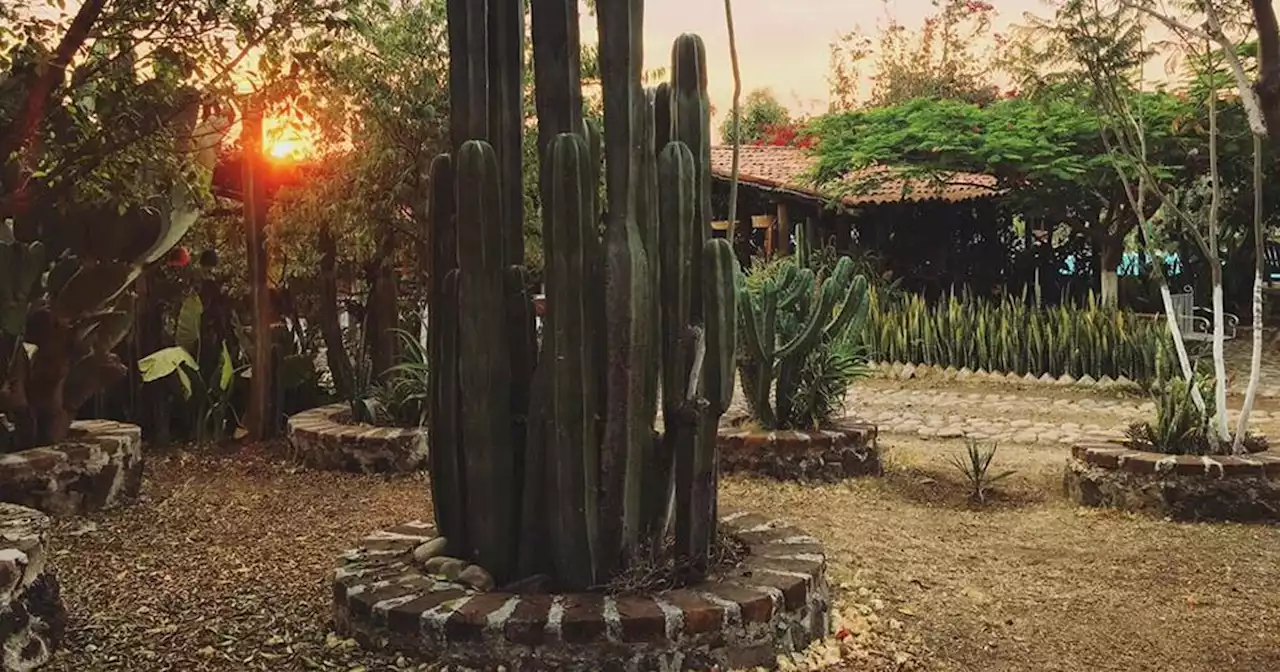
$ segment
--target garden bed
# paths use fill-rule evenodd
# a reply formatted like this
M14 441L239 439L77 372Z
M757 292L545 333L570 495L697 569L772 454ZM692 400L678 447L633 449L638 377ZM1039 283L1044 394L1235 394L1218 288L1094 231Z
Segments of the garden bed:
M479 668L596 670L603 669L704 669L775 668L778 655L801 651L830 632L831 622L824 546L802 531L755 515L736 513L721 518L721 528L750 549L741 564L694 586L650 595L562 594L523 594L484 592L424 571L413 558L415 549L435 538L431 525L415 521L372 535L340 557L333 585L336 629L371 649L388 649L428 660Z
M718 441L721 469L727 473L745 472L786 480L835 482L848 477L881 474L882 468L877 442L878 428L869 424L845 423L827 429L807 431L785 430L779 431L727 428L719 430Z
M26 672L49 662L62 640L66 625L66 612L61 599L58 581L47 564L49 557L48 543L50 524L48 517L34 509L0 502L0 670L7 672Z
M40 447L18 452L0 455L0 500L32 508L57 516L76 515L91 511L110 508L138 496L141 485L143 466L141 429L135 425L105 420L73 422L71 434L67 440L54 446Z
M1070 498L1081 505L1113 508L1181 520L1280 521L1280 456L1267 451L1241 456L1168 455L1160 453L1133 450L1117 444L1085 444L1073 447L1064 476L1064 485Z
M350 471L367 473L416 471L426 468L428 457L426 431L420 428L384 427L352 423L350 408L344 404L333 404L295 414L288 421L288 437L297 458L305 465L316 469Z

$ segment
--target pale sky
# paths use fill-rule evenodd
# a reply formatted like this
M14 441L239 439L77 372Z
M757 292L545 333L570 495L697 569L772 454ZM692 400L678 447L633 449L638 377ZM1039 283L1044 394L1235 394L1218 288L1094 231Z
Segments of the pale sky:
M924 18L937 10L928 0L733 0L743 95L756 88L771 88L781 102L797 112L825 112L827 105L830 44L839 34L859 27L864 34L875 35L890 15L913 31L922 25ZM670 46L675 37L684 32L700 33L707 46L710 96L720 118L731 108L733 82L723 0L647 0L645 6L646 68L668 66ZM1022 23L1025 11L1047 16L1052 13L1045 0L988 0L996 7L995 31L1005 31L1011 23ZM595 40L594 20L585 16L583 40ZM712 122L718 128L719 117Z

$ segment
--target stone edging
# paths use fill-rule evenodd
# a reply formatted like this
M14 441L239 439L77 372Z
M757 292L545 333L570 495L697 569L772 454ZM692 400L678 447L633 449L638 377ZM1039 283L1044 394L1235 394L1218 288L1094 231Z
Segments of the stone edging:
M427 467L428 453L426 431L416 428L379 427L350 424L350 408L345 404L337 403L301 412L289 418L287 424L288 437L298 459L305 465L313 468L329 470L359 471L363 473L416 471Z
M72 423L72 436L57 445L0 455L0 500L36 509L52 515L77 515L90 511L111 508L137 496L141 487L143 464L141 429L135 425L107 420L89 420Z
M1146 451L1138 451L1116 444L1085 444L1073 446L1064 477L1064 486L1069 497L1079 504L1142 512L1180 520L1233 520L1237 521L1280 520L1280 456L1266 451L1242 456L1169 455Z
M877 378L902 380L935 378L947 381L997 383L1067 387L1081 387L1093 389L1138 392L1142 389L1138 383L1123 376L1115 379L1105 375L1098 379L1085 375L1078 379L1066 374L1056 378L1047 373L1040 375L982 371L973 371L967 368L945 367L895 362L880 362L871 365L872 376Z
M878 430L875 425L859 423L843 423L828 429L808 431L784 430L779 431L720 429L717 439L721 467L726 473L747 472L787 480L835 482L847 477L881 474L882 468L877 442Z
M600 594L520 594L478 591L440 576L426 574L414 560L414 549L436 538L432 525L416 521L374 534L340 557L333 584L337 630L368 647L391 649L430 660L488 670L503 664L508 670L555 669L586 671L605 669L735 669L761 666L774 669L778 655L802 650L830 632L830 607L824 546L800 530L753 514L734 513L721 518L721 528L750 548L743 562L725 575L688 588L644 596L607 596Z
M61 642L66 627L66 611L61 599L59 585L47 563L50 555L47 545L50 525L48 517L36 510L8 503L0 503L0 669L18 671L32 670L48 662Z

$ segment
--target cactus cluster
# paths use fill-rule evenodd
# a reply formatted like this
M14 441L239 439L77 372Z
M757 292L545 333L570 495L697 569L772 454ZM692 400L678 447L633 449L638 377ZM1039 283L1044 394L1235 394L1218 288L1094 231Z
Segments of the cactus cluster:
M0 453L55 443L66 437L79 408L93 396L126 374L125 368L113 351L133 326L131 286L145 267L165 257L198 218L199 207L190 185L178 181L159 208L117 210L113 208L69 213L43 210L0 225ZM196 130L198 106L193 105L177 120L178 139L185 144L208 129ZM213 156L198 150L207 177Z
M597 588L644 557L653 540L674 533L681 564L693 575L705 571L715 530L716 427L732 396L736 306L731 277L736 264L727 241L708 239L710 216L709 110L703 42L696 36L681 36L673 49L673 83L646 90L641 86L643 1L623 0L598 6L604 114L603 133L582 118L577 0L540 0L531 7L546 294L545 322L539 343L522 258L521 139L522 3L452 0L449 5L453 153L433 162L429 220L432 405L429 423L436 518L451 551L484 566L501 584L543 574L564 590ZM654 430L660 398L664 429Z
M861 330L869 305L867 279L855 274L852 259L841 257L828 277L819 279L813 270L788 259L780 263L752 284L740 270L735 276L742 340L742 352L739 362L743 390L754 418L766 429L796 428L810 419L812 414L798 412L793 402L805 368L818 347L842 338L852 329Z

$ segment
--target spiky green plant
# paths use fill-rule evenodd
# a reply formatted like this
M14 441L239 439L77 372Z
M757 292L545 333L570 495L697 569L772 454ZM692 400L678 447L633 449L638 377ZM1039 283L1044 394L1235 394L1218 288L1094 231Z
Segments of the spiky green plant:
M1013 469L993 474L988 473L997 450L997 443L992 443L985 446L979 442L970 440L967 444L963 459L954 455L949 458L951 463L967 480L971 489L970 497L972 501L985 505L988 493L996 483L1016 473Z
M449 1L453 155L438 157L432 167L430 341L432 477L437 524L453 552L484 566L501 582L547 573L564 589L585 589L607 583L672 526L681 566L694 578L705 573L716 528L716 427L732 396L735 298L732 288L734 257L727 241L710 240L710 145L705 48L697 36L680 36L673 47L672 82L649 92L641 88L642 1L630 0L599 5L600 61L605 113L603 136L582 120L577 0L538 2L531 12L546 284L546 317L539 348L522 263L521 137L522 4ZM661 390L664 432L653 430ZM598 197L602 174L607 202Z
M869 356L874 360L1006 373L1059 376L1124 378L1149 387L1172 376L1173 341L1162 321L1147 319L1097 303L1091 295L1082 306L1063 305L1042 310L1021 297L1007 296L999 300L984 300L964 291L949 294L931 305L918 295L886 297L873 289L866 333Z
M738 360L744 391L753 418L766 429L809 427L826 422L842 400L844 393L855 374L852 350L842 356L831 349L851 329L861 333L868 305L868 284L865 277L853 275L853 262L845 256L838 261L829 277L819 278L814 271L788 259L757 267L751 275L736 273L740 329L743 336Z

